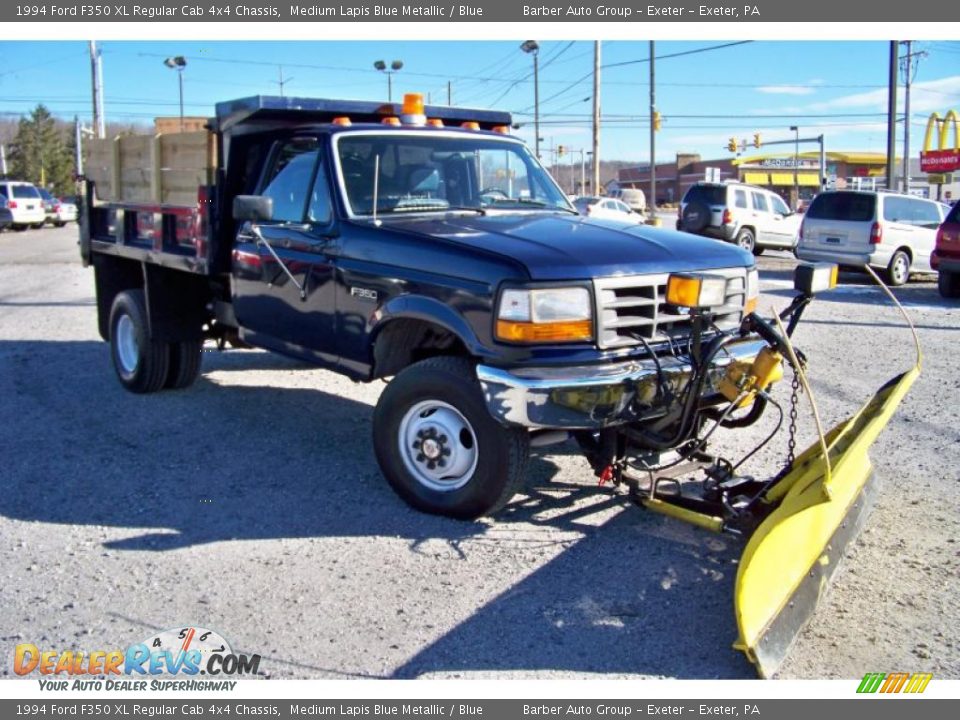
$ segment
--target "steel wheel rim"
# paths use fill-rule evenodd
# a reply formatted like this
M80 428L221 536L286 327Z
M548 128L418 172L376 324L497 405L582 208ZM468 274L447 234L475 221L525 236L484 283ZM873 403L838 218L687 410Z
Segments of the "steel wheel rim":
M450 492L460 489L470 481L476 468L479 457L476 434L470 423L459 410L448 404L437 400L426 400L416 404L407 411L400 422L398 437L399 450L405 467L418 483L431 490L439 492Z
M751 234L745 231L740 237L740 247L743 249L752 251L754 244L754 240Z
M139 347L133 322L128 315L124 314L119 319L115 328L117 356L123 372L130 374L135 371L139 361Z
M907 269L907 265L906 258L902 256L898 256L894 261L892 274L897 284L901 284L906 281Z

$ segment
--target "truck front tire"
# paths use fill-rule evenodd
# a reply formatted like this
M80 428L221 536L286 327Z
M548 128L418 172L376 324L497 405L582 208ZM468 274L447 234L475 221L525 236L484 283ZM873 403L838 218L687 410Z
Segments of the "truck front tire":
M121 383L127 390L137 393L151 393L162 389L168 375L170 349L168 343L150 339L144 293L140 288L121 292L115 297L110 314L110 339L112 360L117 375Z
M471 361L456 357L437 357L424 360L401 371L388 385L379 399L373 418L373 442L380 469L392 487L411 506L425 512L462 519L471 519L495 513L513 497L521 483L529 451L529 438L526 429L504 427L495 421L487 410Z

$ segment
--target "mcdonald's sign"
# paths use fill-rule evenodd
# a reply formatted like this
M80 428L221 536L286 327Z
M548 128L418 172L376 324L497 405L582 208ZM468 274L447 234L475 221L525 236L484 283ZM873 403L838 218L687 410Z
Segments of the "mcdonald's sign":
M921 164L921 171L929 173L945 173L960 169L960 133L958 133L958 116L954 110L950 110L941 121L939 113L934 112L930 117L927 124L923 149L920 154ZM953 148L948 146L948 133L951 122L953 129ZM938 148L933 150L931 146L935 134L938 138ZM939 123L939 132L936 131Z

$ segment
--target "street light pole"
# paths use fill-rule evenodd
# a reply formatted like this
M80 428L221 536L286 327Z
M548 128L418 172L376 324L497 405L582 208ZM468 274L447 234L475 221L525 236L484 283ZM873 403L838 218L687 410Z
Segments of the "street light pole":
M799 197L799 126L791 126L789 129L795 133L795 144L794 167L794 185L793 208L794 211L798 210L800 202Z
M655 43L652 39L649 43L649 76L650 84L649 91L650 113L650 190L649 207L653 209L650 219L651 224L659 224L656 213L657 208L656 195L656 171L655 148L655 115L656 111L655 100Z
M388 84L388 102L392 102L392 74L399 71L403 66L403 62L399 60L395 60L391 62L389 70L384 60L378 60L374 62L374 68L387 74Z
M520 49L524 52L532 55L533 59L534 91L534 115L535 137L535 156L540 159L540 132L539 109L539 91L538 68L539 42L532 40L528 40L521 44Z
M183 91L183 72L187 64L187 62L184 56L174 56L166 58L163 62L166 67L177 70L178 74L179 102L179 120L180 132L184 132L184 114Z

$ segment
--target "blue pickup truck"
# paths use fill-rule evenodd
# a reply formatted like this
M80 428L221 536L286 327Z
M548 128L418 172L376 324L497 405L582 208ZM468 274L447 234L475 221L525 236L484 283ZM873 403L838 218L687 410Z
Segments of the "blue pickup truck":
M659 459L704 453L698 433L710 417L733 427L751 423L762 413L762 397L736 420L730 410L746 403L721 385L732 367L747 368L777 340L770 326L751 323L759 291L753 255L729 244L674 231L582 217L523 142L509 135L511 116L504 112L425 106L416 95L401 104L255 96L219 104L207 127L208 173L191 203L165 201L163 196L132 200L89 177L81 222L81 256L94 269L100 334L111 344L113 364L122 386L138 394L188 387L199 374L203 342L256 346L340 372L358 381L390 378L372 416L374 445L382 473L401 497L420 510L467 519L494 513L519 489L530 448L575 438L602 479L617 479L627 457L655 466ZM157 178L175 168L177 152L160 168L145 168ZM113 169L115 181L127 177L128 169Z

